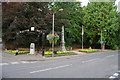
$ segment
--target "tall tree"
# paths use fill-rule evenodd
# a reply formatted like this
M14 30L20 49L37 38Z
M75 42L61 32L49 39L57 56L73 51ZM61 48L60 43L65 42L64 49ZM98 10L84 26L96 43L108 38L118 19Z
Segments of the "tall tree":
M26 2L12 2L8 3L2 3L3 5L3 19L2 17L3 21L3 39L5 43L6 41L8 45L8 43L14 44L10 42L15 42L16 34L16 32L28 29L33 26L37 29L44 30L46 30L46 33L49 29L50 27L49 23L50 25L52 21L47 21L49 16L46 14L49 14L48 3L46 2L39 3L35 2L34 3ZM19 39L22 41L19 41L19 44L21 44L25 45L25 43L28 44L33 41L36 42L36 38L37 34L35 33L34 37L32 33L28 32L27 34L25 33L24 33L20 35L19 34ZM29 37L29 40L27 36L31 36L30 35L33 37Z
M81 41L81 33L82 17L83 14L82 13L81 3L79 2L54 2L56 3L51 3L51 4L50 6L53 11L57 12L55 16L56 17L54 18L58 20L55 20L55 26L57 27L55 27L56 29L54 30L59 31L60 31L63 24L65 27L65 41L67 46L71 46L76 43L80 43ZM58 12L59 8L60 9L63 8L63 11L62 12Z
M112 48L111 47L115 49L116 47L117 49L116 40L118 28L118 14L116 10L118 8L116 7L114 2L90 2L87 7L84 7L84 12L85 14L83 18L85 29L85 33L86 37L87 40L89 45L93 45L96 46L94 45L98 46L100 44L101 38L101 32L102 34L102 40L104 41L108 48Z

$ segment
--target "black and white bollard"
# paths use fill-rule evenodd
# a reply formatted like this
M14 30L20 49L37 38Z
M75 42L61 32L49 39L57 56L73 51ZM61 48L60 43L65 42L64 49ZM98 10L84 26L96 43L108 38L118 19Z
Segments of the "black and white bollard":
M17 56L19 51L17 49L15 55L16 56Z

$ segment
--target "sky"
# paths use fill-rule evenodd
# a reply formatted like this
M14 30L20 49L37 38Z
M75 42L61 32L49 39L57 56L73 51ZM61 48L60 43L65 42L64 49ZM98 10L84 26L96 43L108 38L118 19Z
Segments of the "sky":
M78 0L83 3L80 5L84 6L87 6L87 3L90 1L88 0ZM120 0L116 0L115 4L118 5L118 3Z

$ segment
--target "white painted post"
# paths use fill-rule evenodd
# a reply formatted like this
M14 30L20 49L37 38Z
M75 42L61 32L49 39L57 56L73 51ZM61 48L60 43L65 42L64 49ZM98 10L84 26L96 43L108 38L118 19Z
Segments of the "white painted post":
M61 40L62 38L61 45L61 49L62 47L61 51L66 51L64 38L64 26L62 26L62 36Z
M30 53L28 54L35 54L35 45L36 44L32 43L30 45Z

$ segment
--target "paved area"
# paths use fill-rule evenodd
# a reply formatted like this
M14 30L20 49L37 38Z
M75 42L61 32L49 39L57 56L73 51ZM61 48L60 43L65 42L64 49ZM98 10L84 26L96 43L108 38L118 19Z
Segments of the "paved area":
M1 59L2 59L0 63L0 69L2 72L0 73L1 79L2 77L5 78L108 78L112 80L112 79L119 78L118 69L118 51L111 51L107 50L102 52L88 53L88 54L81 52L76 51L78 50L74 50L78 55L65 56L55 57L43 57L40 55L17 55L17 56L9 54L4 52L0 52Z
M0 63L2 63L2 44L0 44ZM0 66L0 80L2 77L2 66Z
M89 53L82 52L78 52L78 50L71 50L74 52L78 54L79 55L68 55L64 56L50 57L44 57L41 55L40 54L36 55L29 55L25 54L14 56L16 55L9 54L3 51L2 52L2 61L5 62L10 62L13 61L11 62L16 61L41 61L48 60L61 59L73 57L80 56L82 56L90 54L102 53L107 52L111 52L111 50L106 50L101 52Z
M112 79L120 80L120 70L116 72L109 77L109 79L114 80Z
M78 56L78 55L65 56L51 57L46 57L39 54L37 55L29 55L25 54L21 55L16 55L18 56L13 55L3 52L2 53L2 62L6 62L17 61L39 61L50 60L57 59L66 58Z
M52 60L38 61L18 61L5 63L1 65L3 67L2 71L3 71L2 77L7 78L111 78L111 76L115 74L117 76L115 73L118 72L118 52L116 51L113 52L95 53L79 56L67 58L61 59Z

